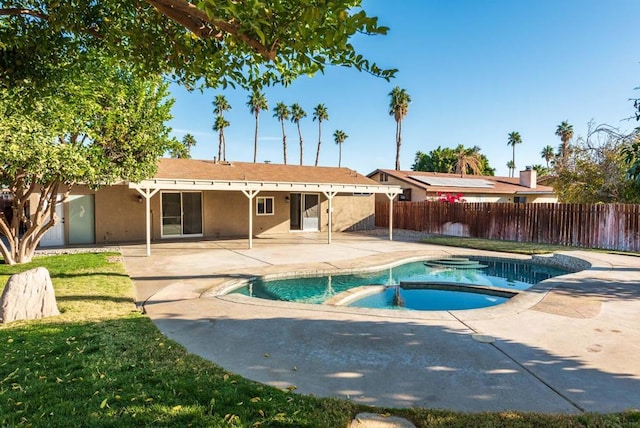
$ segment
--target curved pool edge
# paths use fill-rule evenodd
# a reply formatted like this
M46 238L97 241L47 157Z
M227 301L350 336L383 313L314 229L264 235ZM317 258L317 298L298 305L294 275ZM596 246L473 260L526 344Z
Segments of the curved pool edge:
M456 256L482 257L500 259L511 259L574 270L578 267L585 267L585 269L545 280L536 284L499 305L475 309L434 311L397 311L393 310L292 302L263 299L236 294L228 294L233 290L245 285L251 280L260 277L266 280L289 278L300 278L325 275L360 273L384 269L407 263L434 259L441 256L431 253L412 256L389 253L385 254L390 260L365 264L358 258L358 266L349 268L333 268L300 270L299 266L288 269L284 265L279 272L267 272L263 275L256 274L248 275L230 275L230 278L202 292L198 298L214 298L238 304L249 304L257 306L295 309L309 311L350 313L380 317L437 320L453 318L470 320L495 318L525 311L536 305L555 287L575 275L579 275L592 269L611 269L612 265L594 258L586 257L584 253L576 255L571 252L557 252L550 254L528 256L516 254L475 250L456 254Z

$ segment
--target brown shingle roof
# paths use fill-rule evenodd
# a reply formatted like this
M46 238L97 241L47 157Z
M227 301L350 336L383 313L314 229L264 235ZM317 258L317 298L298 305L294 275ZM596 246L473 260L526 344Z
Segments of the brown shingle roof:
M159 160L157 173L154 178L159 179L210 180L297 183L343 184L366 185L381 185L366 176L347 168L322 167L256 163L234 162L220 162L216 163L212 161L189 159L174 159L164 158Z
M464 175L464 179L474 179L491 181L494 185L492 188L482 187L483 188L467 187L454 187L438 185L429 185L418 180L413 179L409 176L452 178L461 178L459 174L442 173L418 171L401 171L395 170L379 169L368 175L371 176L377 172L381 172L416 186L424 189L429 192L459 193L472 194L502 194L529 193L554 194L553 188L548 186L538 185L533 189L519 184L519 177L484 176L472 175Z

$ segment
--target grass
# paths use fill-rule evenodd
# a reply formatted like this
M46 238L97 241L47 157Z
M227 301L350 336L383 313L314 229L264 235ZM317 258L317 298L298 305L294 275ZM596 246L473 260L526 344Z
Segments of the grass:
M66 427L70 426L267 427L345 427L358 412L370 411L407 417L418 427L533 427L544 426L579 427L640 426L640 413L561 415L507 412L474 414L423 409L373 409L344 400L305 396L248 381L204 359L187 353L183 347L163 336L148 318L137 311L133 302L133 286L116 256L102 253L69 255L38 258L31 264L13 267L0 264L0 288L10 274L37 266L47 267L51 273L61 315L41 320L15 322L0 326L0 426Z
M422 239L421 241L429 244L458 247L512 253L529 255L551 253L555 251L564 251L574 249L574 247L524 242L496 240L462 237L438 235L432 235Z

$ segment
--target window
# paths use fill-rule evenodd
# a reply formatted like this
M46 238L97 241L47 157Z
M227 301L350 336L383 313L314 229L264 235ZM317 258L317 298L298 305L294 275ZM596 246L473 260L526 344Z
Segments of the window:
M257 203L256 211L257 215L274 215L274 197L256 197L256 205Z
M383 173L381 172L379 176L379 181L382 182L388 182L388 175L387 173Z
M514 203L526 203L526 196L514 196L514 200L513 198Z

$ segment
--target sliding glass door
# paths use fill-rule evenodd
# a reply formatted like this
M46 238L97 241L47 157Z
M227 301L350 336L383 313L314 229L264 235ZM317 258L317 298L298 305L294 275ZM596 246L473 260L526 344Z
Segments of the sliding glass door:
M201 236L203 232L202 192L166 192L162 194L162 237Z

